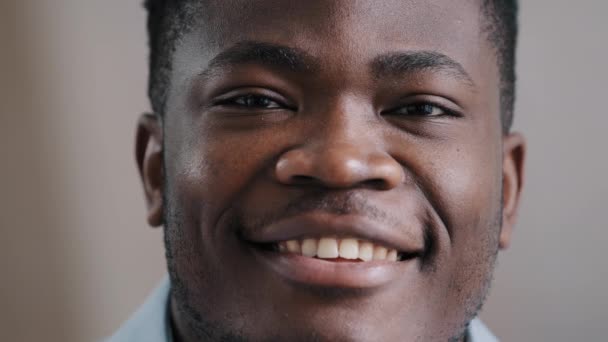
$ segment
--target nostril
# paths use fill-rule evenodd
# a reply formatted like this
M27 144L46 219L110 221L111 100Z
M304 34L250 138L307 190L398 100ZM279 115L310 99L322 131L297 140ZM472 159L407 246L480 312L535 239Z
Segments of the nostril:
M331 188L365 187L376 190L389 190L403 182L404 176L401 165L388 154L371 151L349 144L340 144L328 147L324 145L293 149L286 152L277 160L274 171L277 181L285 185L314 186L320 186Z
M367 187L372 189L376 189L385 190L390 188L390 186L385 179L377 178L375 179L366 180L363 184Z
M311 176L301 175L295 175L291 177L292 183L296 185L304 185L313 183L317 182L315 178Z

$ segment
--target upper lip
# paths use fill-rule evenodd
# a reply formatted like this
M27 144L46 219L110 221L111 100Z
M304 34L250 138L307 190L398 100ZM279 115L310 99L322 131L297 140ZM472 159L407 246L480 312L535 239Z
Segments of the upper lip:
M422 226L419 222L411 222L397 226L390 225L372 220L360 215L337 215L324 212L314 211L301 214L280 220L250 232L245 232L244 237L252 243L265 244L291 240L298 240L308 238L332 237L342 238L346 237L369 241L388 248L393 248L400 252L415 255L422 254L424 250L424 242Z

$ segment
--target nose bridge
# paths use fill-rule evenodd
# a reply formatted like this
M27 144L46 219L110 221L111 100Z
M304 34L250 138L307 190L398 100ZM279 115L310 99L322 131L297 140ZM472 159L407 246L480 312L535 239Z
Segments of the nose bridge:
M371 126L371 121L372 115L362 102L355 99L344 99L327 106L316 113L314 119L316 123L314 131L310 136L310 148L329 149L331 148L364 146L368 148L377 142L372 135Z
M384 150L384 143L381 135L376 132L373 112L356 101L350 100L344 100L329 106L314 117L315 125L312 125L312 133L303 145L287 152L280 158L277 164L277 175L280 181L287 183L315 182L330 187L351 187L363 184L372 185L383 188L391 188L403 181L403 174L401 165Z

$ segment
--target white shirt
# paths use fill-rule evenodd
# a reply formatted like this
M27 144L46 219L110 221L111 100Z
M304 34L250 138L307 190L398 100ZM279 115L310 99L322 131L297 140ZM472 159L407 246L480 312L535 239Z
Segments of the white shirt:
M173 342L170 323L168 302L170 289L169 277L165 277L161 284L153 292L146 301L116 333L104 342ZM467 333L467 342L498 342L498 340L485 326L479 319L474 319L470 324Z

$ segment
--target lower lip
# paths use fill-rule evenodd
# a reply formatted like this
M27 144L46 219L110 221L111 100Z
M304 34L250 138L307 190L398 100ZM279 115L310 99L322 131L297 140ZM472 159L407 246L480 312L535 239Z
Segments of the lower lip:
M335 288L345 288L360 289L380 287L406 276L417 269L413 267L417 262L416 258L397 262L391 261L370 261L366 262L330 261L293 254L262 250L253 247L255 257L262 263L288 281L304 285Z

